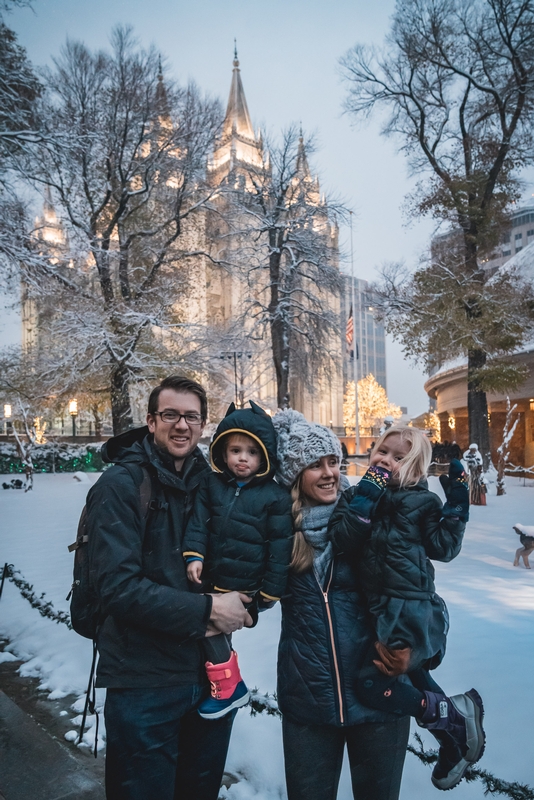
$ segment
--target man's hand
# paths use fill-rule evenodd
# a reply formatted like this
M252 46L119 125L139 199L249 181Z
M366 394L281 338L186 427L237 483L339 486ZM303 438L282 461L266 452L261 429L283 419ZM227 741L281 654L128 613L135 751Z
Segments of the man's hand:
M409 647L396 649L390 648L380 642L376 642L375 647L380 660L372 661L379 671L390 677L394 677L406 673L409 669L412 650Z
M220 633L230 634L245 627L251 627L253 622L244 605L251 602L251 598L245 594L234 591L222 594L212 594L212 609L208 626L205 636L211 636Z
M202 583L201 579L201 575L203 570L203 563L200 559L189 562L186 567L188 580L195 583L200 584Z

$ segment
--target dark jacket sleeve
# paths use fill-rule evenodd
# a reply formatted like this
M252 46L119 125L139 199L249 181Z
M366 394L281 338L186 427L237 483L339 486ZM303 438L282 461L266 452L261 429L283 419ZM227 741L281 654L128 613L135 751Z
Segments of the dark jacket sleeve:
M207 551L210 531L209 530L209 523L212 513L209 492L209 482L212 476L208 473L202 480L196 493L193 510L185 532L182 549L184 558L197 555L205 559Z
M352 486L342 494L331 517L329 525L330 535L337 553L344 553L349 556L356 557L361 554L364 544L369 540L372 526L361 519L354 510L350 509L349 505L352 499L357 493L357 486Z
M466 523L454 517L442 517L442 503L437 495L430 493L429 505L424 510L424 517L421 523L423 547L429 559L445 562L449 562L457 556L461 549Z
M104 613L129 626L148 629L172 635L183 641L204 636L211 611L211 600L209 596L190 593L187 589L187 581L181 555L176 560L176 568L183 570L184 591L154 582L143 574L143 552L144 522L141 515L139 492L129 471L117 466L106 472L90 491L87 501L87 522L89 537L89 553L92 580ZM171 551L168 558L177 557Z
M278 499L270 505L267 522L268 554L266 567L260 593L269 600L279 600L285 592L292 554L293 542L293 523L291 511L291 496L281 490Z

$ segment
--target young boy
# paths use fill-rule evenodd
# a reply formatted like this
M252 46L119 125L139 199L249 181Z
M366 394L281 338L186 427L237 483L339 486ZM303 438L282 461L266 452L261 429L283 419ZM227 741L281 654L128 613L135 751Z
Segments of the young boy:
M183 551L189 580L199 585L206 578L215 592L240 591L250 596L252 601L246 608L256 624L258 611L272 606L282 595L285 589L291 556L293 535L290 494L273 480L276 469L276 434L270 417L251 400L249 409L236 409L233 402L217 429L210 448L211 461L214 472L206 475L198 489L192 516L184 536ZM249 692L240 675L236 653L232 650L230 637L221 634L203 639L207 675L212 687L211 696L199 706L199 714L206 719L216 719L249 702Z

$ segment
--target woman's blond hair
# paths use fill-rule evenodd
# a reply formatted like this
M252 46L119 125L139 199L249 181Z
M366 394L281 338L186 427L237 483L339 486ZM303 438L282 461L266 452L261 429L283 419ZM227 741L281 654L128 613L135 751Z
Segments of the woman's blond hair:
M289 567L300 574L312 568L314 556L314 550L312 545L307 542L301 529L302 525L304 498L302 494L301 485L302 471L295 481L291 489L292 507L292 513L295 529L292 554L292 559Z
M391 427L382 434L375 444L371 453L371 457L386 440L392 435L398 434L403 442L408 442L410 446L408 454L399 462L400 466L397 475L400 487L413 486L427 476L432 457L432 447L430 441L422 431L416 428L398 425Z

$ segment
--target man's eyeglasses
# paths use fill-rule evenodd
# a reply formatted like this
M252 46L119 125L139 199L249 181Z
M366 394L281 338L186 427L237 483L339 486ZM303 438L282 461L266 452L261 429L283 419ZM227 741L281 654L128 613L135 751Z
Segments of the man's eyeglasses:
M189 413L181 414L172 410L165 410L161 412L152 412L156 415L160 415L162 422L170 424L179 423L181 419L184 419L188 425L199 425L203 423L202 415L197 413Z

